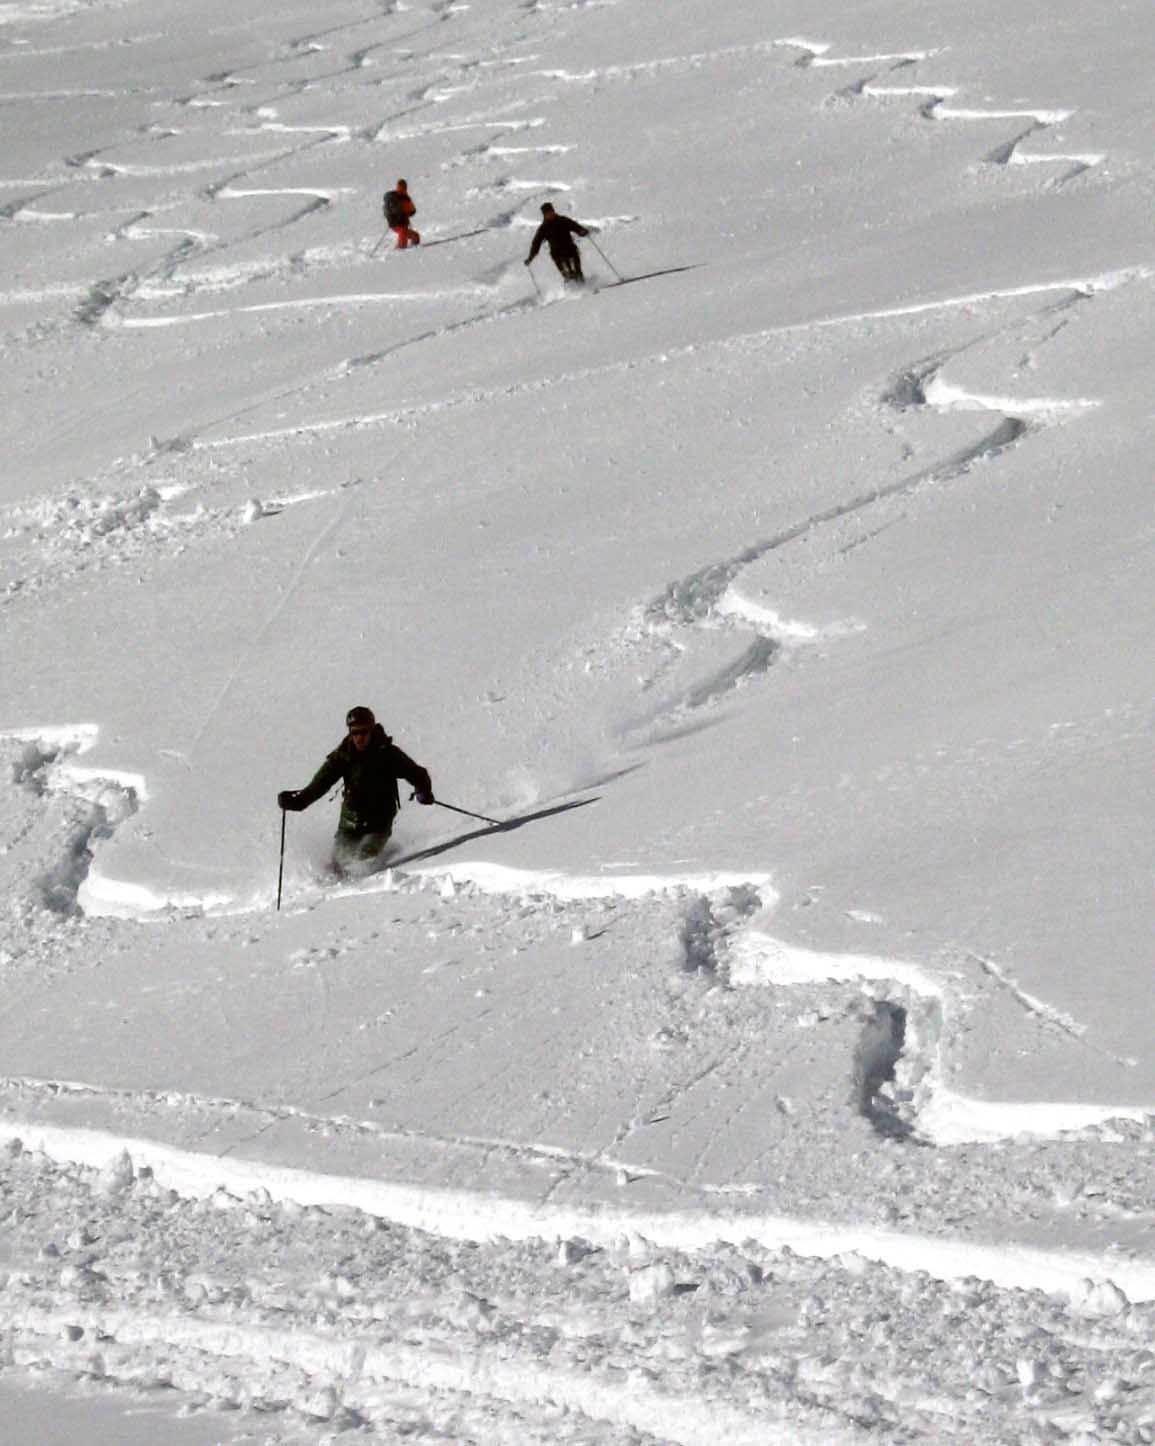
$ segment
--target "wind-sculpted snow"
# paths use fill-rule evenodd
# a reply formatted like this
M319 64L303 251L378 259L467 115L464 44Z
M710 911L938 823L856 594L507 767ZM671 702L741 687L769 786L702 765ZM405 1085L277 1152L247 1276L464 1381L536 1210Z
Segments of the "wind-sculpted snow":
M104 1381L116 1400L169 1385L208 1441L205 1402L231 1409L218 1438L620 1442L1143 1442L1150 1433L1154 1079L1149 1037L1151 669L1149 95L1151 16L980 0L966 7L755 5L338 0L331 8L31 3L0 7L0 102L11 138L0 173L0 323L6 463L0 485L0 981L2 1384L33 1368ZM334 802L283 817L275 793L307 780L364 701L465 816L404 803L383 869L336 881L329 865ZM588 224L585 290L564 288L547 255L522 266L544 200ZM407 175L424 244L396 253L379 197Z

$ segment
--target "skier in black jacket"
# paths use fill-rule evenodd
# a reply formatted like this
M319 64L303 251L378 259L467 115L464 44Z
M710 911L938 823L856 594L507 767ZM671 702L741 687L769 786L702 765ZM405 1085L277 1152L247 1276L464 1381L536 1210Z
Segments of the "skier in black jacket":
M339 868L376 859L387 844L399 806L398 778L412 784L419 802L428 806L435 802L429 773L396 746L366 706L353 707L346 716L347 736L327 757L305 789L280 791L276 800L282 810L301 811L319 799L339 781L343 781L343 798L336 835L335 862Z
M571 218L558 214L552 204L547 202L541 206L543 220L535 233L525 265L530 265L537 255L543 243L548 245L552 259L565 281L584 281L580 253L572 238L575 234L583 237L588 236L589 231Z

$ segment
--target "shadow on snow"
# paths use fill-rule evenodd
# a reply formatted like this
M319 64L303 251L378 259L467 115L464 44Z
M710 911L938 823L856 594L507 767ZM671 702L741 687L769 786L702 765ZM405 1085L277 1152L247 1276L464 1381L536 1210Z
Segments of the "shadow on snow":
M598 289L605 290L667 275L691 271L700 267L701 263L661 269L635 276L623 277L615 281L603 285Z
M444 237L422 242L421 247L426 250L438 246L458 241L483 234L491 228L487 227L481 227L476 229Z
M597 796L561 804L507 820L495 825L472 830L446 841L398 858L388 860L388 867L398 867L434 857L470 841L513 831L527 824L587 806L599 800Z

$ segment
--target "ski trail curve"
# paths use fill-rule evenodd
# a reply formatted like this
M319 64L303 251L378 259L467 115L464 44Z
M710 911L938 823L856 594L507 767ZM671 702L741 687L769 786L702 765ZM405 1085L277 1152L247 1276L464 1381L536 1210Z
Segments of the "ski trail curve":
M958 85L906 79L920 63L944 53L931 47L886 53L840 56L832 43L797 37L776 42L779 46L801 50L797 65L818 69L832 67L880 67L836 92L834 99L855 101L865 99L911 99L918 103L918 113L928 121L946 123L1022 122L1022 127L1013 137L990 150L983 159L994 167L1039 166L1061 166L1067 168L1048 184L1058 188L1104 163L1106 153L1086 151L1032 151L1025 148L1025 142L1071 119L1075 112L1067 108L1023 106L967 105L955 101L963 93Z

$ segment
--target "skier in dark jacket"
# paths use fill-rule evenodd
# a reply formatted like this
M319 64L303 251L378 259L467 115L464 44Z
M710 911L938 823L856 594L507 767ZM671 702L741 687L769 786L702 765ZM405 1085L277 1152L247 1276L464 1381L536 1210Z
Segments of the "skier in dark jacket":
M552 259L565 281L584 281L580 253L572 238L575 234L583 237L588 236L589 231L571 218L556 213L553 205L547 202L541 206L543 220L535 233L525 265L530 265L537 255L543 243L548 245Z
M314 803L339 781L343 781L343 796L336 837L335 859L339 868L377 858L387 844L400 803L397 780L403 779L414 787L419 803L430 805L435 802L429 773L394 744L367 706L353 707L346 716L347 737L330 753L307 786L299 791L282 791L276 798L281 809L299 812Z
M408 193L407 181L399 178L394 189L386 192L383 199L383 208L386 225L398 236L396 249L405 249L410 245L420 245L420 234L411 227L409 223L417 208Z

